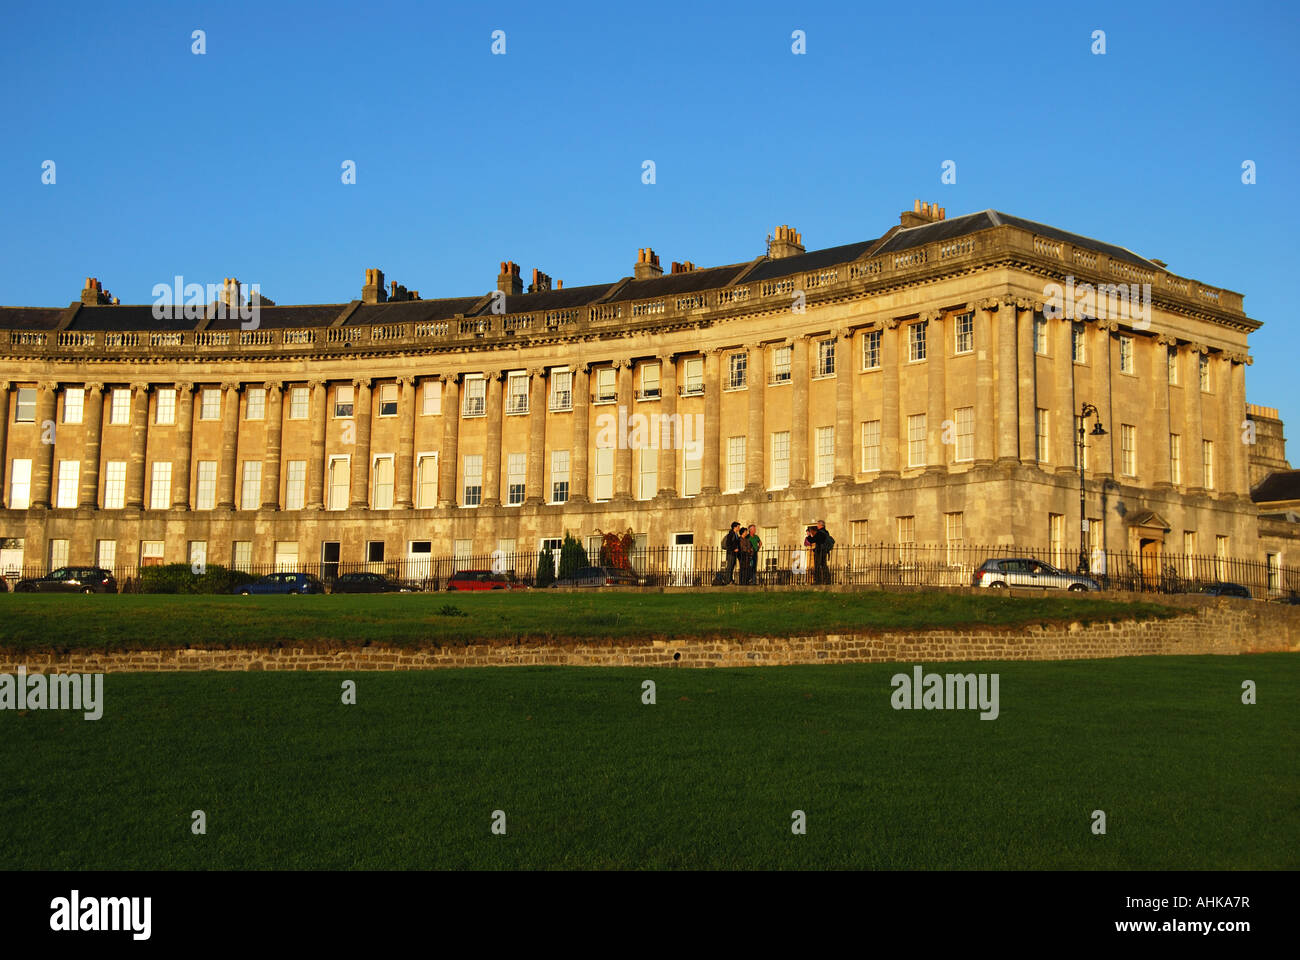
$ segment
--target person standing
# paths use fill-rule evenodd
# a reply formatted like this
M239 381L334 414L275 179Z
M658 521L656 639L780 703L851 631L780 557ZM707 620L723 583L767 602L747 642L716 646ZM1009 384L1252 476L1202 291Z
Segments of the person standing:
M740 536L738 532L739 522L733 521L728 532L723 540L723 546L726 557L726 567L722 579L723 585L732 585L734 581L734 572L740 557L741 549Z
M737 531L739 550L739 564L740 568L739 581L741 585L749 585L754 582L752 574L754 569L752 547L748 534L748 528L742 522Z
M750 546L750 551L748 555L750 565L749 584L757 584L757 577L759 553L762 547L762 541L758 534L757 524L751 524L748 529L747 540Z
M834 539L826 529L824 520L818 520L813 535L814 561L814 579L816 583L831 584L831 575L828 564L828 556L835 543Z

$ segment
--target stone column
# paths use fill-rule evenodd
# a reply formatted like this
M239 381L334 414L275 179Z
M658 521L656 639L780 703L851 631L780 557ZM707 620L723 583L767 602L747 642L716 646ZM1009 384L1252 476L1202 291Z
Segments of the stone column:
M615 449L614 462L614 500L628 500L632 494L632 481L633 459L630 444L620 437ZM620 415L619 421L626 423L635 409L635 401L633 391L633 383L635 362L629 359L615 362L617 381L617 403Z
M589 409L590 371L589 365L579 361L574 369L572 399L573 435L570 469L570 502L583 503L588 502L589 470L588 450L590 419Z
M974 415L974 429L975 463L980 466L993 464L996 449L997 423L994 395L994 347L993 340L994 314L999 302L995 299L987 299L977 303L978 311L975 316L976 378L976 401Z
M33 460L30 503L33 508L49 508L52 503L51 494L55 445L52 441L56 439L56 429L54 422L56 417L58 382L42 381L37 386L36 425L38 432L38 442Z
M746 492L755 493L765 490L765 456L764 433L766 383L764 374L766 370L764 348L759 342L746 345L748 360L747 382L748 398L748 407L746 453Z
M1233 366L1232 354L1224 352L1211 357L1212 379L1217 401L1220 427L1219 434L1221 438L1216 441L1216 453L1221 446L1221 477L1217 478L1216 489L1227 495L1237 494L1238 461L1243 460L1246 447L1243 441L1242 422L1245 417L1244 404L1238 412L1234 403L1232 370Z
M283 415L283 384L278 381L269 381L263 384L267 392L266 414L267 420L266 447L263 467L261 509L275 511L280 509L280 485Z
M854 336L852 331L842 331L836 335L836 409L834 447L834 468L833 483L852 483L854 479L853 456L853 388L856 378L853 369L853 358Z
M395 475L394 482L395 486L394 507L398 509L411 509L413 505L413 494L415 453L414 444L416 407L419 382L414 378L405 376L398 378L397 382L400 393L399 414L399 438L394 467Z
M371 381L368 377L352 380L354 396L353 424L355 428L355 441L351 464L349 508L369 509L371 410Z
M1064 317L1057 320L1054 325L1049 321L1049 330L1055 330L1055 356L1053 360L1055 376L1054 421L1058 471L1076 472L1077 434L1075 428L1075 416L1080 406L1075 396L1074 377L1074 364L1072 358L1072 321Z
M525 492L525 505L534 506L544 503L546 434L548 412L547 391L547 370L544 366L529 369L529 442L526 465Z
M85 384L86 396L83 410L84 428L84 439L80 472L78 501L80 505L95 509L99 508L98 490L102 436L103 400L104 384L97 382L89 382ZM0 435L0 451L3 451L3 437Z
M899 321L895 318L887 318L882 324L881 353L881 363L883 379L881 414L881 444L879 477L896 477L900 475L900 378Z
M221 384L222 395L222 443L218 474L217 509L234 510L238 463L237 457L239 410L239 396L242 389L242 382L225 382ZM128 507L131 505L128 492Z
M657 496L662 499L674 499L678 496L677 479L677 447L682 446L686 431L684 420L679 424L676 418L677 406L677 374L675 353L661 357L661 398L660 402L661 426L659 434L658 487ZM698 443L700 439L692 429L690 435L692 442ZM670 439L666 434L668 424L672 424L673 433Z
M483 478L482 506L492 507L501 505L501 483L500 476L504 380L506 375L503 370L486 371L486 433Z
M704 447L701 468L702 474L701 495L719 494L720 452L720 403L721 395L720 354L717 349L711 349L704 354Z
M312 435L308 465L307 509L323 510L325 506L325 486L328 481L325 458L326 454L327 400L328 382L316 380L307 384L311 390L311 413Z
M1036 424L1037 396L1036 359L1033 340L1035 315L1033 301L1018 299L1015 305L1016 317L1017 379L1020 463L1030 465L1038 465ZM1049 449L1045 452L1051 457L1049 432Z
M1183 442L1183 461L1184 483L1190 492L1203 490L1205 481L1202 454L1202 430L1201 409L1202 395L1199 383L1199 363L1201 355L1209 351L1201 344L1192 343L1187 345L1188 349L1187 360L1184 365L1185 424Z
M1170 418L1170 391L1168 382L1167 349L1177 341L1168 335L1161 335L1153 338L1144 338L1151 351L1151 361L1149 365L1151 384L1149 394L1151 398L1150 425L1155 433L1149 444L1150 448L1151 472L1144 477L1148 486L1167 488L1172 485L1170 450L1171 423Z
M177 393L176 404L176 419L177 439L173 462L172 509L186 511L190 509L190 483L192 458L193 408L193 392L195 386L194 382L179 381L174 384Z
M131 383L132 397L130 416L130 451L127 468L125 505L127 509L143 509L145 487L150 385L146 382Z
M9 396L12 382L5 380L0 380L0 509L7 508L8 488L8 482L7 471L8 467L7 440L7 429L10 417Z
M997 396L997 459L1000 464L1019 460L1019 443L1016 350L1016 302L1012 299L1004 299L998 303L996 392Z
M460 500L456 489L458 457L458 437L461 415L459 389L463 374L443 377L442 415L443 419L443 434L439 456L438 503L440 507L454 507Z
M803 336L795 336L792 343L791 371L793 393L790 438L789 484L792 489L808 486L808 431L811 370L808 357L808 339Z
M1096 460L1089 462L1089 474L1101 478L1111 477L1116 473L1114 451L1117 446L1120 424L1113 422L1111 398L1111 373L1112 333L1119 326L1115 320L1102 319L1095 321L1096 332L1093 339L1096 347L1092 362L1092 401L1098 410L1098 416L1107 431L1106 436L1093 438L1092 450Z
M945 370L948 345L948 325L939 311L932 311L921 316L927 323L927 473L943 473L947 471L947 465L952 458L952 453L943 442L943 424L950 416L947 410Z
M1253 359L1246 353L1240 352L1232 355L1230 371L1232 386L1232 409L1237 432L1237 450L1235 482L1232 489L1235 494L1248 499L1250 494L1250 456L1254 447L1243 445L1241 433L1246 416L1246 399L1245 368L1253 363Z

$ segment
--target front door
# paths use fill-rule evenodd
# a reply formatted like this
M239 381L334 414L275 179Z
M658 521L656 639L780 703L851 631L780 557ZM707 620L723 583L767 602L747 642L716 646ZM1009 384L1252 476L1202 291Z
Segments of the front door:
M679 586L691 585L693 576L694 564L694 540L693 533L674 533L672 541L669 562L672 585Z
M340 556L340 542L322 542L320 579L328 583L336 579L338 575Z

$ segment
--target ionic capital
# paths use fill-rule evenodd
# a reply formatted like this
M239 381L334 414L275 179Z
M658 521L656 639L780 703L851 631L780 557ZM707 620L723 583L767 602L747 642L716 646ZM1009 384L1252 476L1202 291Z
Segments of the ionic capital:
M223 391L233 392L238 393L243 389L244 383L237 381L225 381L220 384L220 389Z
M919 319L923 322L937 322L941 317L941 312L937 310L924 311L919 315Z

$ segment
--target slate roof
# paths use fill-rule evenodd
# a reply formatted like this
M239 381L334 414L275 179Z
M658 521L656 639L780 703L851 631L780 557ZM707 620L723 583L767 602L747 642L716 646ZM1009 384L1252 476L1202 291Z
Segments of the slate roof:
M1300 500L1300 469L1295 470L1277 471L1270 474L1251 490L1252 500L1257 503L1268 503L1281 501Z

